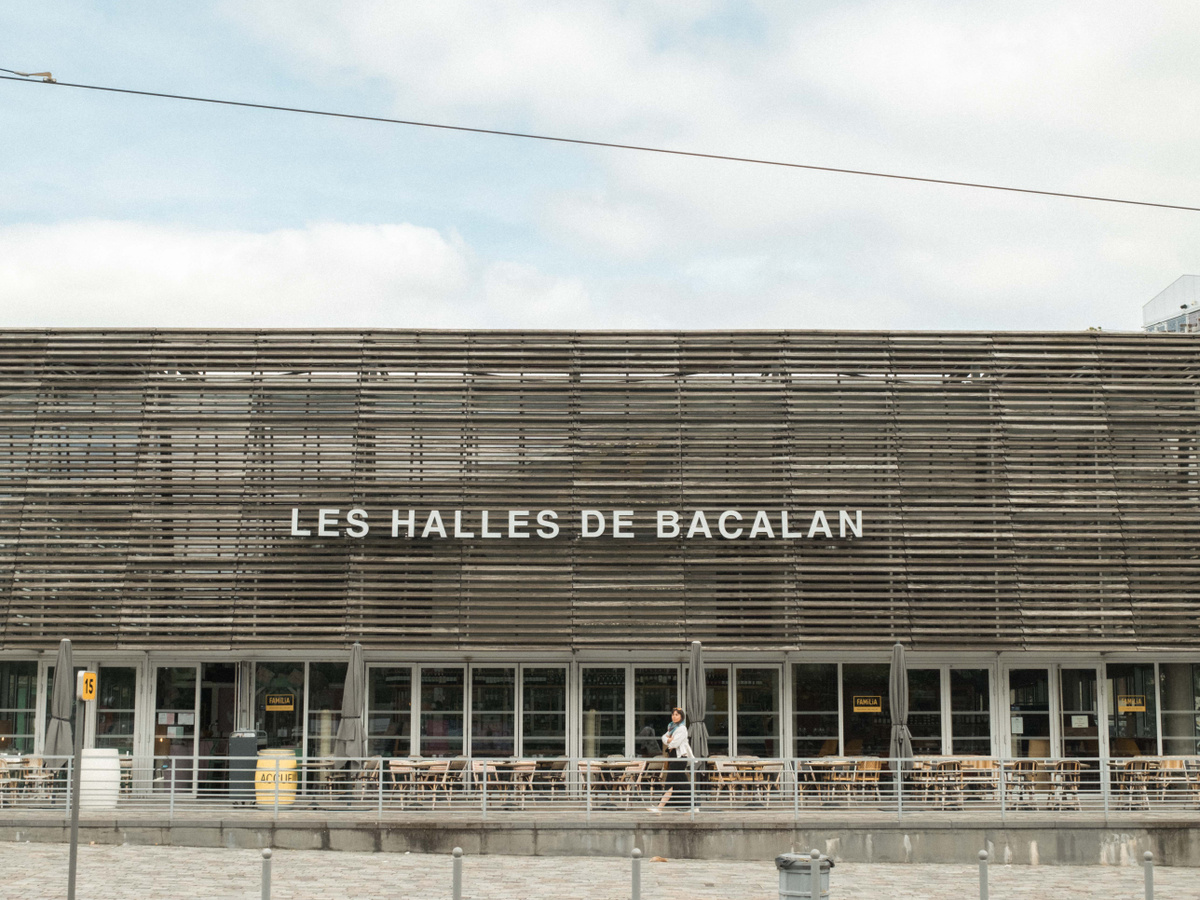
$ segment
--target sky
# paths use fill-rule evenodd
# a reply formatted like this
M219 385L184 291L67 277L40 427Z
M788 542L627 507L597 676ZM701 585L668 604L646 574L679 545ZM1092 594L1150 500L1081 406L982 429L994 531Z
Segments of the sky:
M1200 214L540 142L0 81L0 327L304 327L392 328L1136 330L1143 304L1183 273L1200 273ZM92 84L1198 206L1200 143L1200 3L952 2L526 2L263 0L95 3L64 2L8 5L0 14L0 68L52 72L59 81Z

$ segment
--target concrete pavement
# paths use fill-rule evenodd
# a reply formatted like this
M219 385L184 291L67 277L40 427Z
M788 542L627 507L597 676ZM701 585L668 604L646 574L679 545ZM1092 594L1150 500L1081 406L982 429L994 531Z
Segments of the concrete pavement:
M78 900L259 900L261 860L259 851L178 847L87 845L80 847ZM450 897L451 862L448 855L396 854L279 850L273 854L273 900L438 900ZM514 857L490 855L467 857L464 864L464 899L485 900L617 900L630 897L630 861L611 857ZM756 861L696 860L643 861L643 900L776 900L778 892L773 860ZM968 900L977 896L977 865L842 863L833 870L832 893L836 900ZM1142 900L1143 871L1136 866L993 866L990 872L992 900ZM0 895L8 900L59 900L65 893L67 848L64 844L0 843ZM1200 875L1195 868L1156 868L1157 897L1172 900L1200 900Z

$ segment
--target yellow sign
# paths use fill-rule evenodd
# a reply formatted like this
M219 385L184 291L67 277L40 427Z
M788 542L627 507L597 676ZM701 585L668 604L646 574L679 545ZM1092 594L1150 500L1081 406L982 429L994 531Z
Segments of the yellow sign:
M1146 712L1146 702L1145 695L1118 695L1118 712L1122 713L1131 712Z
M96 699L97 687L97 677L96 673L87 671L82 671L77 674L77 695L79 699L86 701L93 701Z
M882 700L881 696L865 696L855 695L853 698L853 711L857 713L882 713Z
M294 711L295 699L295 695L291 693L267 693L265 700L265 704L266 711L287 712Z

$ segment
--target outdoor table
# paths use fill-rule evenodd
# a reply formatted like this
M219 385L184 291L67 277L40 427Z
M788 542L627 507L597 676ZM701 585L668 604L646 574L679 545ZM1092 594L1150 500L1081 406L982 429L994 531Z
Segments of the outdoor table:
M836 773L844 773L848 769L852 771L854 766L854 761L848 758L834 757L820 757L806 761L817 787L818 797L823 801L832 798Z

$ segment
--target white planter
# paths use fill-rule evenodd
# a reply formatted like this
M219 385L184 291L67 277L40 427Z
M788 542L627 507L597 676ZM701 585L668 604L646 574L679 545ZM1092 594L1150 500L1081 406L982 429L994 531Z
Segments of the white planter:
M120 786L120 763L118 749L84 749L82 753L80 797L80 810L111 810L116 808Z

